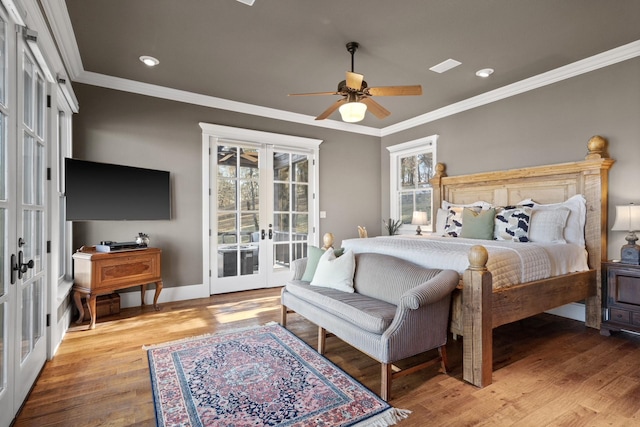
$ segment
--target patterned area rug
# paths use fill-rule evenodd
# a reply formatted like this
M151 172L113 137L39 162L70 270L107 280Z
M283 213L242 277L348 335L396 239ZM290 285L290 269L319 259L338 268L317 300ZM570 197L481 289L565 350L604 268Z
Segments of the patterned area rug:
M408 416L409 411L393 408L279 324L271 324L264 326L147 347L157 426L389 426Z

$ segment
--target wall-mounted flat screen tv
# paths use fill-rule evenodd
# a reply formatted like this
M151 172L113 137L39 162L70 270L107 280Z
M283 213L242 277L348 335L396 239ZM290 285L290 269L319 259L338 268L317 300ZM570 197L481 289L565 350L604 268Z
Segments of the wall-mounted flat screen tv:
M65 180L66 220L71 221L106 220L169 220L171 216L171 204L170 175L169 171L164 171L66 158L65 163Z

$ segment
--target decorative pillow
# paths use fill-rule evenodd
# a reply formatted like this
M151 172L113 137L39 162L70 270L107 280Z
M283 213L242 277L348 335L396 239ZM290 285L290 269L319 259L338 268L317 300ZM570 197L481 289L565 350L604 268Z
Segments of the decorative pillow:
M443 236L445 233L445 228L448 212L446 209L440 208L437 210L436 221L436 234L439 236Z
M477 212L481 211L481 206L472 206L467 208L459 207L451 207L447 209L447 215L445 223L443 235L451 237L459 237L462 231L463 219L462 217L463 209L470 209Z
M307 262L306 266L305 271L301 279L303 281L311 282L313 279L320 259L323 254L325 254L325 251L319 247L308 245L307 254ZM345 249L343 248L339 248L334 250L334 256L339 257L344 253Z
M496 209L494 229L494 237L498 240L511 240L517 242L528 242L529 228L532 210L532 208L527 206L505 206Z
M476 239L493 240L494 234L494 223L496 211L494 207L487 210L482 210L478 212L473 209L468 208L464 208L462 214L462 221L463 223L460 237Z
M528 202L533 203L533 211L555 209L559 207L565 207L569 209L570 213L567 219L563 234L566 242L578 244L582 246L586 246L584 233L586 218L586 201L583 195L578 194L561 203L547 204L540 204L529 199Z
M564 236L564 231L570 211L568 208L561 206L554 209L540 209L532 211L531 221L530 225L529 238L531 242L558 243L566 243Z
M457 237L461 234L462 228L462 212L464 208L460 207L452 207L447 210L447 215L445 223L443 236Z
M353 279L355 271L355 258L354 254L351 250L347 250L340 258L335 257L333 249L330 248L321 256L311 284L313 286L327 287L345 292L354 293L353 283Z
M321 248L314 246L308 245L307 250L307 262L306 266L305 271L301 279L303 281L311 282L313 280L316 269L317 269L318 263L321 257L325 252Z

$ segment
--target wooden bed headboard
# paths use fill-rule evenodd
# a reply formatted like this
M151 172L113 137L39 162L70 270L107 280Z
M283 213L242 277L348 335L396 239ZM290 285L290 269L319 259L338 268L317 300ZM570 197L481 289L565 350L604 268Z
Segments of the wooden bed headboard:
M591 268L600 270L600 261L607 259L608 172L614 161L607 156L607 140L599 136L594 136L587 142L588 153L585 160L574 162L448 177L445 172L445 166L440 163L436 165L436 173L432 179L434 208L440 207L443 200L458 204L472 203L481 200L491 203L496 206L514 205L528 198L542 204L563 202L573 195L582 194L586 198L587 211L585 238Z

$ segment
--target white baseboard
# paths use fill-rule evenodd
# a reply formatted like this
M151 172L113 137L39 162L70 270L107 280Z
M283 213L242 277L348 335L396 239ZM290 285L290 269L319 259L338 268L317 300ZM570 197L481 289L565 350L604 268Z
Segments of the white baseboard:
M196 285L181 286L166 288L162 289L158 302L161 303L209 297L210 296L208 286L201 284L194 284ZM121 308L134 307L140 306L140 291L130 291L128 292L120 292L120 298ZM156 288L150 287L145 294L145 303L149 305L152 304Z
M546 311L546 313L552 314L571 319L579 321L584 322L586 321L585 308L584 304L574 302L556 308L551 310Z

